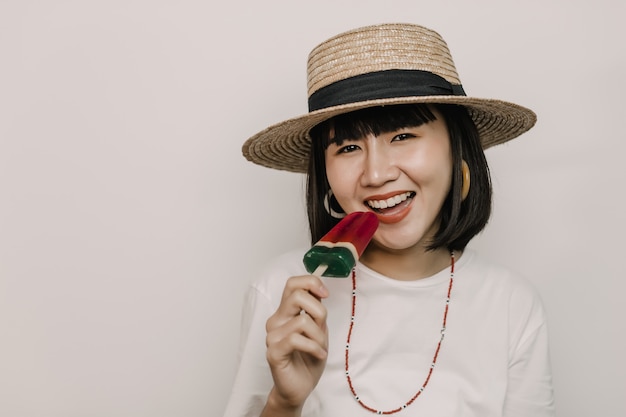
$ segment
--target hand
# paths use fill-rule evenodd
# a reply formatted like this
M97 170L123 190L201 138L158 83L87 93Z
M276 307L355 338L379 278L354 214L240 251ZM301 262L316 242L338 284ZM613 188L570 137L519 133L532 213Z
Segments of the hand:
M326 323L327 311L320 301L328 296L328 291L318 276L308 275L290 278L286 283L280 305L277 310L266 322L267 338L267 357L274 381L274 386L267 403L280 408L299 410L317 384L323 372L326 363L328 344L328 332Z

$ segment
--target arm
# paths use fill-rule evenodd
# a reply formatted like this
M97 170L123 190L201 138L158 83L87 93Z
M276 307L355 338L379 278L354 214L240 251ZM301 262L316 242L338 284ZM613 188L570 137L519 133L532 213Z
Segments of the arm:
M524 324L518 327L523 329L516 338L510 355L507 390L503 413L504 417L555 417L555 408L553 398L551 366L549 357L548 336L545 312L537 294L533 294L533 298L524 300L529 308L521 321ZM518 300L512 300L512 306L519 305Z

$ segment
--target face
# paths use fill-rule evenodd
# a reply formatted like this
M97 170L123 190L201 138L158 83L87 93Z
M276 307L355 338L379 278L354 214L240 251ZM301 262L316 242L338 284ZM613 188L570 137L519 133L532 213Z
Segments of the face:
M419 126L404 128L376 136L372 134L353 140L346 140L340 144L331 142L325 153L327 179L338 202L347 213L358 211L374 211L380 220L380 225L374 237L375 246L391 250L424 249L438 229L439 213L451 186L452 172L452 158L449 136L446 125L440 113L434 111L437 119Z

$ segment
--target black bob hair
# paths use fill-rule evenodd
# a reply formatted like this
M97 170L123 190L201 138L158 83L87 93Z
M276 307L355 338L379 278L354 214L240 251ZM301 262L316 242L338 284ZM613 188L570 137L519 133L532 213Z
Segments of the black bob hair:
M360 137L368 133L378 134L392 131L405 127L418 126L436 119L433 109L437 110L442 116L449 132L453 166L452 181L450 191L444 202L440 214L440 227L426 249L433 250L444 247L450 250L463 250L471 239L485 228L490 216L492 201L492 189L489 169L476 127L465 107L451 104L403 104L368 108L336 116L314 127L310 133L312 139L308 170L307 190L306 195L308 216L312 245L322 238L339 220L330 216L324 205L324 200L330 189L326 175L325 158L325 151L330 141L329 134L332 125L336 141ZM470 190L465 200L461 200L462 177L461 161L466 160L470 170ZM336 204L336 200L330 199L336 211L343 211Z

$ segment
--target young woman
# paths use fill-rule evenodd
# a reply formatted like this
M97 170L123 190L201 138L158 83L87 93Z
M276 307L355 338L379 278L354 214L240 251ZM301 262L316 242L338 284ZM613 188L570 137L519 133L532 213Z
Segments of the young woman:
M308 174L307 202L312 244L321 238L346 212L373 211L381 223L349 279L308 276L302 263L303 250L287 253L270 264L251 285L245 305L239 369L225 416L369 416L373 414L396 414L410 416L554 416L545 313L538 295L526 281L498 265L490 264L465 246L488 222L491 204L491 183L483 149L515 138L535 125L534 112L509 102L466 97L445 42L436 32L417 25L391 24L360 28L336 36L314 48L309 57L309 114L274 125L246 141L243 152L250 161L269 167Z

